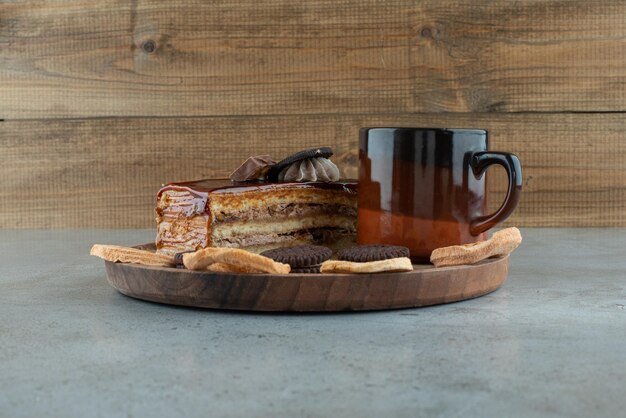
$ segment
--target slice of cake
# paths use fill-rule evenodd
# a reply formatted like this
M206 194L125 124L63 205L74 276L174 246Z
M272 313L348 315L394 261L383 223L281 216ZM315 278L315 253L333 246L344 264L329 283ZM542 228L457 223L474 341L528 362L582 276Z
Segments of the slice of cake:
M273 248L314 243L337 249L354 244L356 236L357 199L356 182L350 181L339 182L339 169L328 159L332 154L331 148L323 147L299 152L284 159L277 163L268 155L250 157L232 173L229 180L205 180L170 184L162 188L157 194L157 233L156 246L159 253L172 253L196 250L206 247L235 247L258 253Z
M165 186L157 194L157 232L156 245L158 252L167 254L200 249L208 246L242 248L256 253L277 247L311 243L323 244L334 249L354 244L356 235L357 194L355 182L260 182L234 183L229 180L201 180L192 182L172 183Z

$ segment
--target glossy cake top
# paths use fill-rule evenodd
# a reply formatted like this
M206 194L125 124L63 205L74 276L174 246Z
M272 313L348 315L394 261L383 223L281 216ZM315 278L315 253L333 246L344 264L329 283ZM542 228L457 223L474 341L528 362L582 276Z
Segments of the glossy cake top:
M304 189L309 188L326 189L356 193L357 185L357 180L343 180L336 182L329 183L323 182L282 182L278 183L270 182L249 182L235 183L228 179L205 179L201 180L182 182L172 182L162 187L157 194L157 200L165 190L185 190L194 193L203 195L214 194L232 194L259 191L265 191L291 189Z

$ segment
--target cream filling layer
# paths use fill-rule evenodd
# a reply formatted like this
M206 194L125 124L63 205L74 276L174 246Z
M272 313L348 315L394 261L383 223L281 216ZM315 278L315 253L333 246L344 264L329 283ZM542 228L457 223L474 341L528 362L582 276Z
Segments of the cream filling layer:
M249 235L245 236L234 236L214 241L213 245L221 247L239 247L241 248L271 244L278 244L275 246L280 246L280 244L290 245L294 245L299 242L306 243L322 243L333 242L346 237L352 239L356 236L354 232L341 229L331 228L320 228L312 230L301 230L295 231L285 234L278 234L274 233Z
M356 229L356 218L339 215L333 216L325 214L312 215L295 218L276 217L270 221L242 221L223 223L217 223L212 225L210 235L212 243L213 242L238 236L265 235L270 234L282 235L302 230L321 228L336 228L354 232Z

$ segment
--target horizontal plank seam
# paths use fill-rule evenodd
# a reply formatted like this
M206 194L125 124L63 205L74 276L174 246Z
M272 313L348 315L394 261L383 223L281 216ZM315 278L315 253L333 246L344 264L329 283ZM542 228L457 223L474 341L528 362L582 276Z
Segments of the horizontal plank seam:
M83 121L127 119L220 119L226 118L233 119L238 118L242 119L251 118L269 118L280 117L291 118L314 117L340 117L357 116L361 117L374 116L402 116L421 115L440 116L444 117L468 115L495 115L499 116L510 115L548 115L571 114L591 115L598 114L626 114L626 110L622 111L531 111L509 112L387 112L365 113L315 113L293 114L241 114L231 115L227 114L211 115L201 115L139 116L135 115L129 116L94 116L88 117L32 118L0 118L0 122L28 122L51 121Z

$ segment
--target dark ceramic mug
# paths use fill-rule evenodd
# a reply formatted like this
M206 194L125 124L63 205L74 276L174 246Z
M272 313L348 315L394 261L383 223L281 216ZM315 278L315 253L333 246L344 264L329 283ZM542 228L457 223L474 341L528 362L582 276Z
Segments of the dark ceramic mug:
M511 153L488 151L488 131L475 129L397 128L363 128L360 132L359 154L358 219L358 244L382 243L408 246L413 262L426 262L435 248L452 245L472 243L486 238L486 231L507 218L514 210L520 198L522 183L521 165L517 157ZM488 167L495 164L503 166L508 175L508 189L504 202L495 213L487 214L487 200L485 172Z

